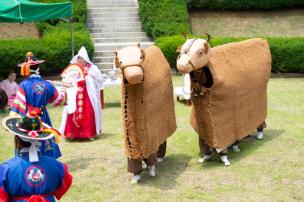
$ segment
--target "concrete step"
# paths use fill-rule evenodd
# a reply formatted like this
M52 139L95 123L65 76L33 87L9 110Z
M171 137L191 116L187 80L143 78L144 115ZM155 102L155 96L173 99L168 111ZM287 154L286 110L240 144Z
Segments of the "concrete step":
M146 37L126 37L122 38L93 38L93 42L96 43L114 42L151 42L151 39Z
M120 42L116 43L94 43L94 50L97 51L107 51L111 52L116 51L122 48L129 46L133 46L137 45L138 42ZM154 44L154 42L141 42L140 45L143 48L145 48Z
M110 69L114 67L114 63L113 62L111 63L100 63L92 62L102 71L104 69Z
M91 33L92 38L114 38L131 37L147 37L147 34L144 32L107 32L109 33L104 32L106 33Z
M115 55L113 51L94 51L94 55L93 56L94 58L103 57L114 57Z
M88 8L88 14L104 13L109 14L118 13L122 13L122 11L127 13L128 12L138 12L138 7L90 7L92 8Z
M137 3L137 0L87 0L87 4L93 4L108 3L117 4L118 2L118 4L127 2L128 3Z
M98 27L102 27L106 28L113 27L140 27L141 25L141 23L139 22L90 22L92 23L87 23L87 26L91 28Z
M89 28L90 32L93 33L100 33L117 32L139 32L143 31L141 26L137 26L139 27L106 27L108 28L103 27L99 27Z
M140 17L99 17L97 18L87 18L87 23L116 23L120 22L122 23L141 22L139 18Z
M87 5L89 8L92 7L130 7L139 5L136 3L138 2L132 1L125 1L115 0L113 1L87 1Z
M138 12L118 12L113 13L88 13L87 17L90 18L94 18L109 17L138 17Z
M115 54L112 52L113 57L94 57L93 59L95 63L113 63L115 58Z
M99 4L88 4L87 7L90 8L109 8L107 7L113 8L114 6L114 8L118 7L116 8L132 7L137 7L137 4L128 2L120 4L118 4L105 3Z

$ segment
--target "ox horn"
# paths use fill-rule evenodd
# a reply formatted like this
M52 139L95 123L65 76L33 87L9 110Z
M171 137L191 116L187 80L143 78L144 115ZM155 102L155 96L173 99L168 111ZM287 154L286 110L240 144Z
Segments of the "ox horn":
M206 33L205 33L207 36L208 37L207 42L209 43L211 39L211 38L210 34Z

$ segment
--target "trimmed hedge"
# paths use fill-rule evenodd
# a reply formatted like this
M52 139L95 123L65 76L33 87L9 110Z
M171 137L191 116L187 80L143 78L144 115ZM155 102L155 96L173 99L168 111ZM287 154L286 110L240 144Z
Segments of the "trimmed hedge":
M304 62L303 64L304 58L304 37L297 37L293 38L267 38L270 48L272 56L272 72L288 72L290 73L295 72L300 73L304 73ZM174 35L176 36L161 37L156 40L156 45L160 47L168 60L172 68L176 66L176 59L179 53L176 53L176 49L185 42L184 36L179 35ZM247 38L211 38L211 46L213 47L227 43L241 41ZM193 36L197 38L202 38L206 36Z
M0 65L0 77L5 78L10 70L14 70L19 73L20 69L16 65L23 62L26 52L32 51L37 58L46 60L46 63L40 66L40 71L42 75L56 75L61 73L62 69L68 65L71 58L70 35L69 24L63 23L57 26L56 29L53 29L46 31L44 37L41 39L28 39L6 40L0 40L0 58L2 58ZM88 31L84 25L80 23L75 23L74 38L74 43L75 51L79 50L81 46L85 46L90 56L94 55L93 54L93 44L90 35Z
M160 36L165 36L183 33L184 32L190 32L190 28L188 14L187 5L185 0L139 0L139 15L143 24L143 27L149 36L152 36L154 39Z
M266 10L282 8L289 8L293 7L304 6L304 1L302 0L188 0L188 3L190 7L201 8L211 9L222 10L244 10L257 9Z
M69 23L57 20L52 20L50 21L37 23L37 27L43 35L42 39L24 39L4 40L0 40L0 56L2 60L0 64L0 77L5 78L10 70L14 70L19 73L20 69L16 65L24 61L25 53L31 50L37 58L46 60L46 63L40 66L40 71L42 75L57 75L68 65L71 58L70 31L70 25ZM89 56L93 57L93 44L88 30L85 25L86 17L87 13L86 0L73 0L73 18L75 19L74 28L74 49L76 53L82 46L85 46L88 52ZM63 2L68 0L37 0L35 1L48 3L53 2Z

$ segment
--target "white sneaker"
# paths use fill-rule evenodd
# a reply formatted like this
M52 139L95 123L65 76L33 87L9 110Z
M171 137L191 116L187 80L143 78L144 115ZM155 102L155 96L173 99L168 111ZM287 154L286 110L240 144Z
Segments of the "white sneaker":
M233 151L237 153L241 151L240 150L238 146L239 145L233 145L232 147Z
M211 159L211 155L204 155L203 157L199 158L198 163L202 163Z
M147 169L147 165L143 160L142 162L142 167L145 171Z
M88 140L93 141L95 140L95 138L91 138Z
M223 162L225 166L230 166L230 163L226 155L225 156L221 156L220 158L222 162Z
M158 157L157 160L158 163L160 163L164 162L164 158L162 157Z
M149 174L150 177L155 177L156 175L156 169L155 165L153 166L148 166Z
M264 135L264 133L262 132L258 132L256 138L258 140L262 140Z
M131 184L137 184L138 182L141 178L141 176L139 175L134 175L131 181Z

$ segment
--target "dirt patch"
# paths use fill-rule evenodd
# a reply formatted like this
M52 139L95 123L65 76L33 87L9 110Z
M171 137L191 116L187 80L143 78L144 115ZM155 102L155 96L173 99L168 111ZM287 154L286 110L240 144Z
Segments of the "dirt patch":
M39 33L36 27L35 23L21 23L23 24L17 23L0 23L0 39L7 39L26 38L39 38Z
M238 37L246 36L244 37L269 36L277 37L284 36L282 37L304 36L304 23L302 23L304 20L304 9L302 8L300 9L289 9L270 11L220 11L198 10L194 10L190 11L190 16L192 29L193 33L198 34L204 34L204 32L208 32L213 36Z

